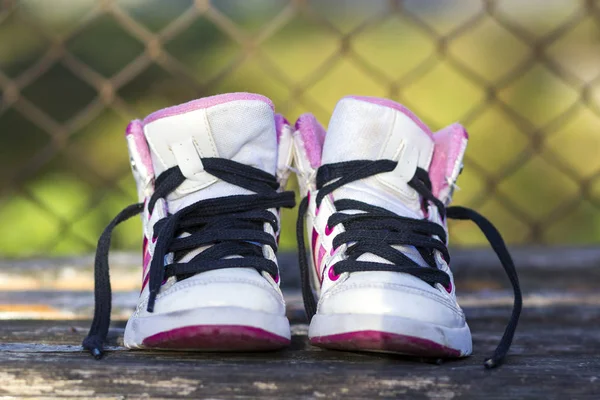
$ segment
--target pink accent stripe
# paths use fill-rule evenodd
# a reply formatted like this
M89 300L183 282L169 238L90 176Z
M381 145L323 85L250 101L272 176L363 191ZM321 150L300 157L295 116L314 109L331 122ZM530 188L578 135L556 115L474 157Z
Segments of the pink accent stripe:
M152 258L148 249L146 248L145 253L144 251L143 268L142 274L143 278L143 281L141 291L143 291L148 282L149 278L149 273L147 273L147 270L149 266L152 259ZM143 239L146 241L146 238Z
M152 257L149 251L147 250L144 255L143 264L143 273L145 274L146 271L151 261Z
M322 244L319 249L318 256L318 260L317 264L319 267L320 270L321 263L323 259L326 254L326 250Z
M247 100L252 101L261 101L269 105L274 111L274 105L271 100L264 96L256 94L241 92L233 93L217 95L194 100L189 102L159 110L150 114L143 120L143 124L145 125L159 119L176 115L199 109L203 109L226 103L233 101Z
M146 276L144 278L140 292L141 294L145 288L149 281L149 274L146 274Z
M402 113L410 118L414 122L426 133L431 137L433 137L433 134L428 126L415 115L414 113L404 106L398 103L388 99L374 97L364 96L348 96L345 98L351 98L357 100L366 102L394 109Z
M322 282L323 278L322 274L320 273L321 269L321 264L323 259L327 252L323 245L321 245L319 249L318 256L318 260L316 265L316 269L319 277L319 281Z
M322 281L320 271L320 262L322 258L321 254L320 253L322 252L317 253L316 247L319 236L316 230L316 229L313 228L312 235L312 241L311 252L313 256L314 267L315 269L316 274L319 278L320 281ZM323 249L322 245L320 249Z

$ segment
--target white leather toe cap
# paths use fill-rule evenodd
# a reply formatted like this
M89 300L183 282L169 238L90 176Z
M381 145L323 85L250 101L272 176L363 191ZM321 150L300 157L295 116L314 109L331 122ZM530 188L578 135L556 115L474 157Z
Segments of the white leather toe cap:
M270 284L259 274L254 270L236 268L227 270L211 271L197 275L176 283L159 294L155 303L154 314L160 314L192 309L211 307L230 307L243 308L271 314L285 315L285 304L281 292ZM141 313L146 313L147 299L140 304Z
M465 319L464 314L456 302L440 293L434 288L426 284L416 286L413 277L403 279L402 274L394 273L394 279L386 279L390 273L376 272L368 272L359 277L352 276L324 293L319 302L318 314L361 314L395 316L437 324L449 327L461 327L465 325Z

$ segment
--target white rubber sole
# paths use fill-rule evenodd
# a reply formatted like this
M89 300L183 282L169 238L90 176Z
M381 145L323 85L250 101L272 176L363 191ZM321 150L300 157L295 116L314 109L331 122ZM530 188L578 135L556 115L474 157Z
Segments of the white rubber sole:
M289 345L291 337L289 321L285 316L265 313L254 310L235 307L213 307L208 308L184 310L163 314L152 314L142 317L132 317L128 322L125 330L124 341L125 346L131 349L142 349L147 348L173 350L216 351L255 351L280 349Z
M309 337L311 344L321 347L341 350L385 352L425 357L459 358L472 354L472 340L470 330L467 324L458 328L451 328L431 323L394 316L378 315L344 314L325 315L317 314L312 318L309 328Z

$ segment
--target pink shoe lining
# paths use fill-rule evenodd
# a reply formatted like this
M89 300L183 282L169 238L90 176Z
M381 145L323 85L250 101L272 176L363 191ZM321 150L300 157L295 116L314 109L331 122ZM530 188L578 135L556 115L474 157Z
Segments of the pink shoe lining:
M407 116L413 121L426 133L431 137L433 136L432 132L427 125L423 122L413 113L409 109L402 105L398 103L388 99L374 97L364 96L349 96L345 97L366 102L394 109L401 112Z
M154 348L186 350L221 351L259 351L279 349L290 345L290 340L286 338L256 327L237 325L198 325L179 328L155 334L143 340L143 346Z
M152 113L143 120L143 125L150 123L159 119L176 115L199 109L203 109L233 101L246 100L252 100L261 101L269 105L274 111L274 105L271 100L264 96L256 94L241 92L237 93L233 93L217 95L193 100L189 102L174 106L165 108Z
M435 148L429 170L432 186L432 191L435 197L439 197L440 193L449 186L446 178L457 178L452 176L457 163L462 156L464 139L468 139L468 134L462 125L455 123L439 131L433 136L435 144Z
M301 115L295 123L295 129L299 131L307 154L308 159L312 168L316 168L320 167L321 163L322 150L326 134L325 130L312 114L308 113Z
M279 144L283 128L286 126L289 126L289 123L286 118L282 115L277 113L276 115L275 113L275 120L277 139L277 143Z
M144 125L159 119L180 114L198 109L206 108L232 101L243 100L256 100L266 102L274 111L274 106L271 100L264 96L256 94L240 92L213 96L195 100L182 104L162 109L150 114L142 121L137 119L130 122L126 129L126 135L133 135L136 147L147 170L153 175L154 173L150 152L143 130ZM280 114L276 114L275 119L278 144L281 134L281 130L285 124L289 124L287 120Z
M437 357L456 358L462 356L460 351L423 338L385 332L369 330L365 330L324 336L314 337L310 339L311 344L321 347L341 350L360 351L382 351L422 357Z
M151 176L155 175L152 163L150 151L143 132L143 125L142 121L136 119L129 123L126 129L126 136L131 135L134 139L135 148L139 154L143 164L146 169Z

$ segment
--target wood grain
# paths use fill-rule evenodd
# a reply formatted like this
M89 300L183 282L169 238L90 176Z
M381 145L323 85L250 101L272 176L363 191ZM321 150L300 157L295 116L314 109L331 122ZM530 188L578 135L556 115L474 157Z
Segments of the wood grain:
M300 313L293 315L293 345L285 351L266 353L211 354L129 351L122 347L123 321L114 323L110 335L111 350L103 361L96 361L78 346L87 331L89 321L3 321L0 326L0 396L125 398L129 397L258 398L373 398L482 399L544 398L549 399L600 399L600 310L597 306L575 305L526 308L511 354L505 365L496 370L486 371L481 362L493 349L503 330L508 310L502 307L466 308L474 338L475 354L468 359L435 365L431 360L416 360L397 356L326 351L311 346L307 343L305 322Z

